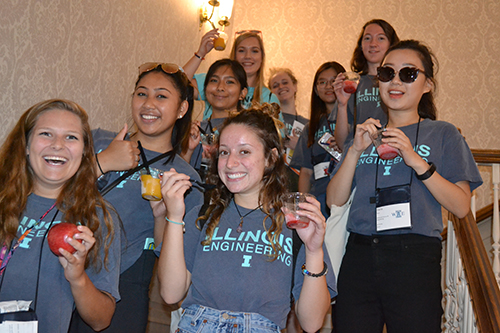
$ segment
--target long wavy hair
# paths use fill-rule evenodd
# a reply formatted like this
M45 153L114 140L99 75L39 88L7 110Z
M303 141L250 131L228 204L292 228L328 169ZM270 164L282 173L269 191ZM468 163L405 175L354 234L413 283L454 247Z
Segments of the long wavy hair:
M307 144L309 148L314 144L316 131L317 131L322 118L328 116L328 110L326 104L319 96L317 92L317 87L318 79L321 73L329 69L333 69L337 75L342 72L346 71L342 65L334 61L330 61L332 62L327 62L321 65L316 72L314 78L311 96L310 118L309 125L309 132Z
M26 152L30 142L32 132L41 114L53 110L62 110L70 112L78 116L81 121L84 147L82 161L77 171L64 185L56 200L58 209L64 214L65 221L74 224L80 223L86 226L93 232L96 242L87 256L86 267L90 265L99 270L102 262L99 258L99 251L103 245L105 250L104 266L107 262L108 251L114 237L114 227L109 212L109 208L99 192L96 185L95 158L91 131L88 121L88 116L84 109L74 102L60 99L50 99L36 104L24 112L0 149L0 183L5 185L0 189L0 244L10 244L16 235L21 216L26 207L28 196L33 192L34 184L34 172L30 165ZM104 236L98 214L98 208L102 211L107 232Z
M437 88L437 83L435 76L438 70L438 63L437 59L429 47L417 40L403 40L389 48L382 62L383 63L388 54L393 51L402 49L415 51L422 62L425 77L431 81L434 87L428 92L422 95L420 102L419 100L418 110L419 116L423 118L428 118L435 121L437 117L437 111L434 100L434 95Z
M281 210L284 195L287 190L287 176L284 162L281 138L278 123L279 105L265 103L261 106L255 106L248 110L244 110L227 118L222 127L216 145L219 146L219 139L226 128L234 124L243 125L254 132L264 146L264 155L268 165L264 171L259 197L259 202L262 206L262 210L266 215L263 221L263 226L273 249L272 260L277 258L282 249L279 243L279 237L283 229L284 215ZM218 163L218 154L213 154L211 167L206 181L217 186L211 193L210 203L204 216L200 217L197 221L204 220L208 221L206 232L207 237L201 244L206 245L210 244L215 229L218 225L222 215L233 199L233 195L219 178L217 167ZM267 219L271 219L271 225L267 229L266 224Z
M261 65L257 73L257 80L252 99L252 103L260 103L262 93L262 89L265 85L264 80L265 57L265 53L263 41L259 34L252 32L247 32L240 35L235 39L230 55L230 59L236 60L236 53L239 46L243 41L249 38L256 38L258 41L262 56L262 60Z
M136 81L134 91L137 87L142 78L154 72L162 73L165 77L171 81L175 88L179 92L180 98L179 103L185 100L188 102L188 109L184 116L176 120L172 134L172 153L165 163L168 163L173 160L176 154L187 151L189 144L190 129L192 117L193 103L193 94L194 90L193 86L185 73L180 69L175 73L168 73L163 70L160 62L154 69L141 73ZM137 133L136 131L132 136Z
M389 23L384 20L380 19L373 19L365 23L358 38L356 45L351 61L351 70L359 73L363 75L368 73L368 63L363 53L362 48L362 41L366 27L372 24L377 24L382 28L390 43L390 46L392 46L399 42L399 38L395 30Z
M204 91L206 97L206 89L210 80L218 69L226 66L231 69L234 75L240 86L240 93L243 89L248 88L248 86L246 73L241 64L234 60L228 58L224 58L216 61L210 67L207 73L204 83ZM243 108L240 101L237 106L237 110L241 111Z

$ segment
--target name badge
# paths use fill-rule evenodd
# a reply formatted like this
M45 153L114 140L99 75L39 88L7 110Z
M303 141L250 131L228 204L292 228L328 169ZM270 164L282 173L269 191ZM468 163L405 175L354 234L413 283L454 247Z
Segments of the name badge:
M411 228L411 211L410 204L411 198L410 185L403 185L401 186L397 186L381 189L377 189L375 198L376 204L376 220L377 232L388 230L406 228Z
M317 180L327 176L329 176L328 171L330 163L329 161L327 162L323 162L315 165L314 168L314 174L315 180Z
M411 228L411 224L410 203L409 202L405 203L401 203L377 207L376 217L377 225L377 232L388 230L404 228Z

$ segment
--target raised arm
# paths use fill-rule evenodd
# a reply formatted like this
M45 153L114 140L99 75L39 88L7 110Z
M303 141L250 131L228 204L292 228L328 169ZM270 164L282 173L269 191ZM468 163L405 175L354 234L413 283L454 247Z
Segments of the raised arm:
M96 155L96 162L99 163L95 166L98 177L99 176L110 171L123 171L131 169L138 165L140 152L136 142L125 140L125 137L128 131L128 126L126 123L123 128L112 141L107 148Z
M460 181L456 183L452 183L441 176L438 169L428 178L422 181L427 188L437 201L446 209L460 218L466 217L470 209L471 190L468 181ZM426 161L415 152L408 137L400 130L396 128L387 128L384 134L387 138L382 139L384 143L388 143L389 145L398 149L406 165L412 168L417 175L422 175L430 169L430 164Z
M158 263L158 276L160 284L160 293L165 302L169 304L173 304L178 302L183 299L187 292L191 282L191 275L186 266L185 262L184 251L183 218L185 213L184 194L191 186L188 175L176 173L174 168L163 174L162 183L162 194L166 209L166 216L167 220L163 236L162 247ZM154 218L161 218L159 215Z
M212 29L205 34L200 41L200 45L198 49L183 67L185 73L192 82L193 85L196 89L197 85L196 79L194 79L194 75L198 69L201 63L207 54L213 49L214 45L214 39L219 36L218 29ZM195 98L199 97L198 96L198 92L195 88Z
M339 73L335 80L334 86L335 92L337 99L337 115L334 136L338 146L343 152L345 142L350 130L350 126L348 122L348 118L347 109L348 101L351 95L343 90L344 84L345 75L343 73Z
M357 163L359 158L366 148L371 144L370 133L374 133L377 129L376 126L380 126L380 121L375 119L370 118L364 123L357 126L353 144L348 150L340 167L330 181L327 188L326 202L329 208L333 203L337 206L341 206L346 203L350 196L352 184Z
M321 328L322 324L330 303L330 296L325 276L316 277L308 276L304 276L303 284L299 298L295 304L296 313L302 328L308 332L315 332ZM306 256L305 263L306 270L312 273L317 274L323 271L324 267L324 263L323 242L325 233L326 225L325 219L321 213L320 204L316 199L308 197L306 203L302 203L298 206L302 209L296 213L303 216L307 216L311 221L307 227L302 229L297 229L297 233L304 243ZM304 264L297 262L297 266ZM332 274L331 269L329 274Z

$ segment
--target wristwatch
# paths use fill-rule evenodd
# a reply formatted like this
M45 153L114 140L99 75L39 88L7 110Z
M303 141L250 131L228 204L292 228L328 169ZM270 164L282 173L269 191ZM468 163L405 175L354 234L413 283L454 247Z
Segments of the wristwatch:
M417 174L416 177L418 180L423 181L431 177L436 170L436 166L431 162L429 162L430 167L429 168L427 171L420 175Z

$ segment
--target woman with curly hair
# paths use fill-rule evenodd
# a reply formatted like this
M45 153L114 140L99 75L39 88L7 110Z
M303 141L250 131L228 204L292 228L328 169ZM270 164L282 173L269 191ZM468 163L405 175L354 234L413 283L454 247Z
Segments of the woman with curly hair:
M115 309L115 302L119 299L118 282L120 263L120 242L118 218L101 197L95 184L95 160L91 133L86 112L74 102L54 99L38 103L25 112L7 138L0 151L0 180L4 185L0 191L0 241L2 245L0 273L0 301L31 300L31 307L38 319L39 332L67 332L73 307L77 308L85 322L95 330L101 330L109 325ZM47 243L47 234L50 228L61 222L76 224L79 232L72 238L66 238L65 242L74 248L74 254L60 247L53 255Z
M211 192L210 204L204 212L198 207L187 213L184 219L184 192L192 186L188 176L171 171L164 174L162 182L162 192L167 210L166 218L168 223L165 229L159 263L159 276L162 296L167 303L176 303L188 293L183 303L185 310L179 324L179 332L213 332L219 329L236 328L238 332L252 328L259 331L276 332L285 327L287 315L290 310L291 290L295 299L295 309L302 327L309 331L317 331L321 326L334 290L329 291L327 284L334 285L334 275L327 272L322 245L325 229L325 220L321 213L319 202L312 198L300 205L299 214L312 220L307 227L297 230L298 235L305 245L298 254L294 265L292 230L284 227L283 200L286 190L286 173L282 152L281 138L274 119L268 112L276 116L277 108L269 105L243 111L228 118L221 129L208 180L217 187ZM186 230L183 236L184 220Z

